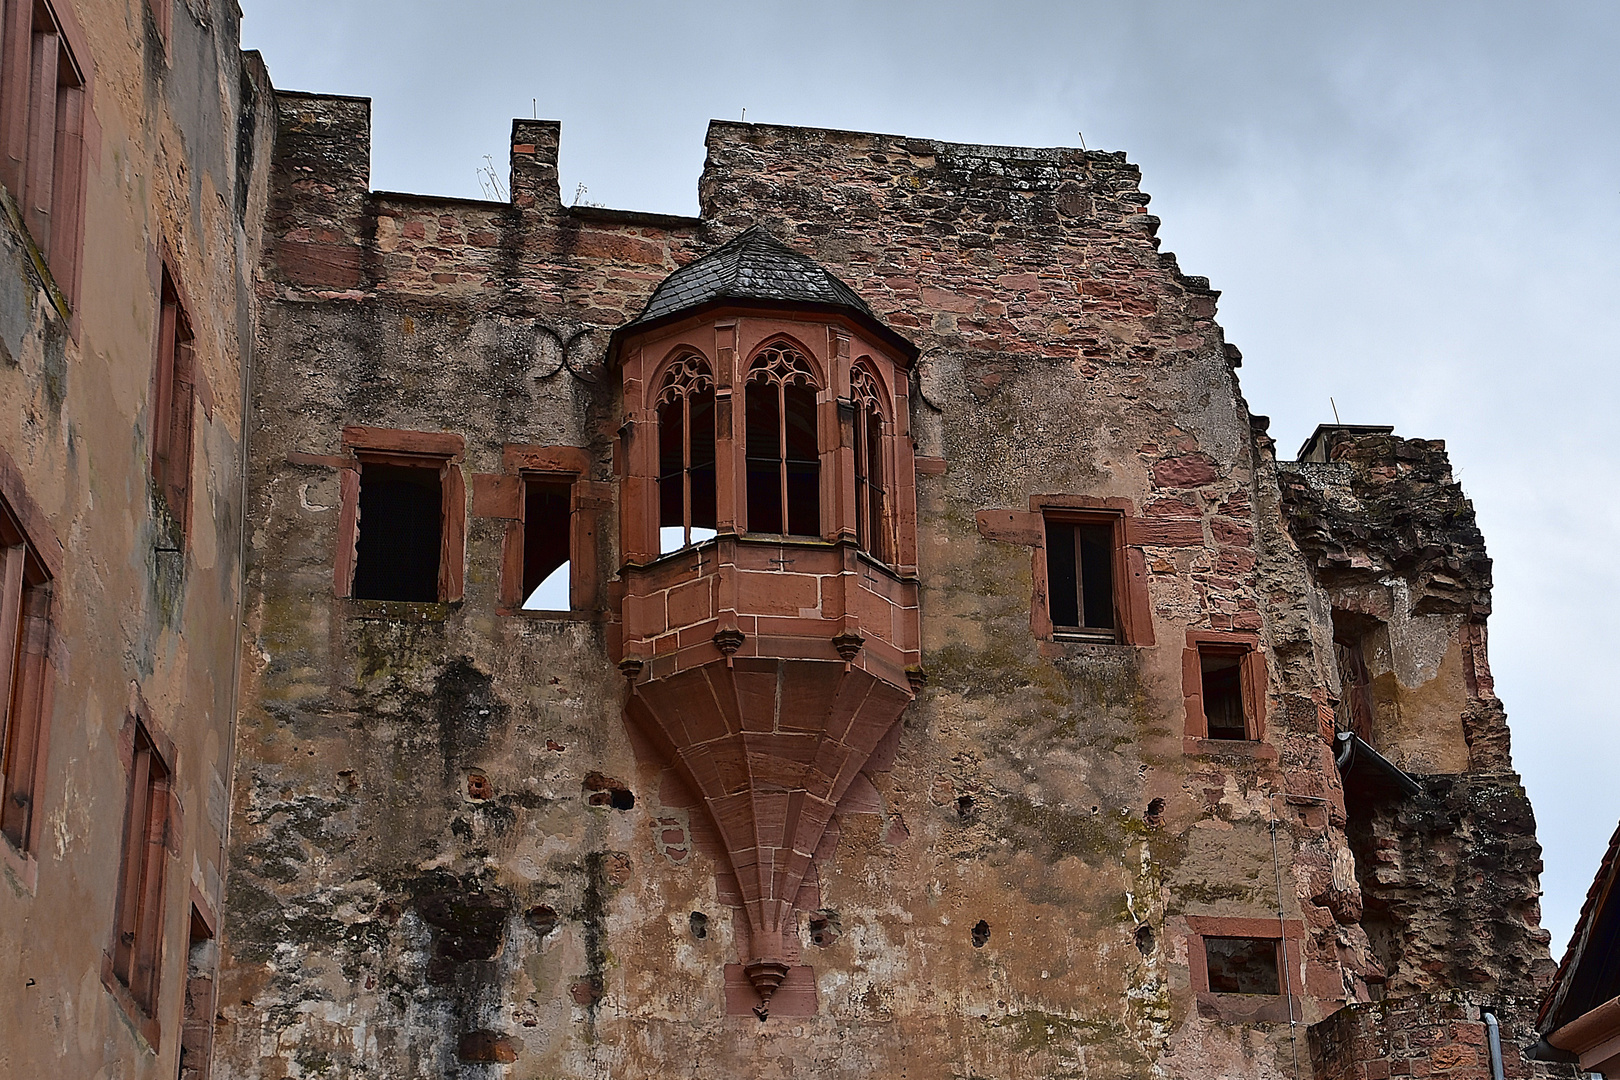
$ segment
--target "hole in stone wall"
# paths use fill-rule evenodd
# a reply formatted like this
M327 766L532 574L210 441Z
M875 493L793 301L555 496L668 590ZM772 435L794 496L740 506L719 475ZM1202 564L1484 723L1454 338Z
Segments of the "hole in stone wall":
M812 943L819 947L827 947L837 941L841 935L840 917L838 911L831 909L821 909L811 914L809 921L809 930Z
M1151 955L1155 947L1155 936L1150 926L1144 923L1137 928L1134 935L1135 944L1141 954L1146 958Z
M481 801L490 799L493 795L493 786L485 774L475 771L467 776L466 788L467 796L470 800Z
M543 938L555 930L558 924L558 915L555 909L544 903L530 908L524 914L525 923L538 935Z
M1153 798L1146 808L1145 821L1150 826L1158 826L1161 822L1166 803L1163 798Z
M991 930L987 921L980 919L972 929L972 943L975 948L982 948L989 941Z
M689 921L690 930L694 938L701 940L706 939L708 932L708 918L704 913L695 911L690 914Z
M962 795L957 798L956 803L956 807L959 818L965 821L973 817L975 809L975 799L970 795Z
M633 809L635 805L635 796L622 781L594 771L586 775L583 785L587 793L587 804L593 806L604 806L620 811Z

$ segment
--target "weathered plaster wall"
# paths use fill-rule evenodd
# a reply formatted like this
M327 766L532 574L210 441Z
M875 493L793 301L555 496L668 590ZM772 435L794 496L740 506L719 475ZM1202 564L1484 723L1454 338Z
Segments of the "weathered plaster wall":
M45 785L39 805L47 823L33 888L9 865L0 892L0 1073L8 1076L173 1077L177 1074L192 897L217 921L223 880L240 568L242 379L254 308L249 271L257 262L270 132L263 113L270 87L256 56L238 50L236 5L174 3L171 36L163 42L146 3L94 4L56 0L58 14L78 27L80 63L93 68L85 146L88 162L82 280L70 325L52 306L23 254L20 234L0 224L0 445L65 548L52 595L53 695ZM103 957L111 947L125 810L128 716L137 699L176 748L175 820L165 864L164 938L156 1046L136 1033L140 1021L103 986ZM191 535L185 551L171 552L150 470L150 392L156 344L160 252L166 248L188 297L199 367Z

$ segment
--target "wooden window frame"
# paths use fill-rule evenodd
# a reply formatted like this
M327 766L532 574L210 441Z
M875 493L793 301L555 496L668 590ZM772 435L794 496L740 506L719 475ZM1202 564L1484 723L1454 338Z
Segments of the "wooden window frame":
M1188 753L1218 753L1245 747L1263 755L1276 752L1265 740L1266 722L1267 667L1259 636L1248 632L1189 630L1183 656L1183 685L1185 704L1185 742ZM1204 655L1227 655L1240 657L1240 681L1245 716L1246 736L1243 740L1210 738L1203 703L1203 676L1201 660Z
M334 566L334 594L352 600L359 526L359 503L362 466L367 462L423 468L438 468L441 485L440 561L437 603L454 603L463 599L466 550L466 493L461 463L465 455L465 439L451 432L428 432L353 425L343 428L342 441L346 456L340 460L340 510ZM356 601L364 604L423 603L419 601Z
M46 784L54 684L52 613L55 581L60 573L60 545L37 506L27 497L11 459L0 451L0 833L6 864L30 893L37 888L38 858L45 817L39 810Z
M197 372L194 337L183 291L169 259L163 259L161 268L158 329L151 389L151 473L157 492L173 523L171 546L178 549L186 548L190 530L194 461Z
M596 620L602 616L599 541L601 516L613 508L613 485L587 480L591 465L590 455L582 448L512 444L503 448L503 473L473 475L472 516L505 521L497 605L497 614L543 620ZM570 610L523 610L525 484L529 479L567 482L570 486Z
M1188 955L1190 980L1200 1014L1227 1023L1289 1023L1291 1001L1295 1020L1302 1019L1303 987L1300 970L1305 925L1299 920L1280 920L1275 917L1259 918L1188 915L1184 917L1189 932ZM1279 991L1278 995L1250 995L1212 992L1210 988L1206 948L1204 942L1206 937L1223 938L1233 937L1275 941L1278 949Z
M1134 507L1128 499L1061 495L1044 495L1030 499L1030 512L984 511L977 516L981 534L1014 542L1028 542L1033 548L1031 626L1034 637L1054 644L1119 645L1145 648L1155 644L1145 559L1134 535ZM1114 642L1098 641L1079 635L1061 634L1051 621L1046 540L1047 520L1110 526L1114 531L1113 588L1116 630Z
M154 723L143 701L138 700L127 716L118 747L127 774L124 822L119 863L112 939L103 957L102 982L154 1053L160 1048L161 1026L158 1018L163 986L164 947L170 862L178 857L182 823L174 785L178 762L176 747L161 728Z
M1040 594L1044 600L1046 632L1053 640L1097 644L1123 644L1127 635L1127 613L1130 605L1127 584L1124 514L1117 512L1080 511L1054 507L1042 507L1042 539L1039 550ZM1052 618L1051 585L1046 532L1053 524L1072 526L1089 526L1105 528L1110 531L1111 587L1114 626L1105 631L1099 628L1058 626ZM1083 590L1082 577L1077 566L1076 575L1077 586Z
M88 154L85 149L87 127L93 120L90 98L94 72L70 6L43 0L3 0L0 4L0 178L12 196L30 240L45 262L53 286L70 305L77 302L81 273Z

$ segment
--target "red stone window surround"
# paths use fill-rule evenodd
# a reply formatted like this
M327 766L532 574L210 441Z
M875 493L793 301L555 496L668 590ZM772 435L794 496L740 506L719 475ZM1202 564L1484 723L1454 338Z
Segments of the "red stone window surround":
M1184 917L1189 933L1187 953L1192 987L1200 1015L1235 1024L1260 1023L1289 1023L1291 1001L1295 1020L1302 1018L1301 1003L1303 992L1300 974L1301 946L1304 934L1303 922L1296 920L1280 920L1275 917L1261 918L1203 916L1188 915ZM1275 942L1280 976L1277 994L1241 994L1213 992L1211 985L1206 939L1231 939L1236 938Z
M599 534L601 515L612 508L612 486L585 479L591 464L587 451L573 447L552 447L513 444L503 448L502 473L473 475L472 516L506 520L497 613L547 619L596 617L600 607ZM527 515L537 503L532 497L536 485L567 484L569 517L567 523L569 599L568 609L525 610L526 562L533 562L534 546Z
M1183 684L1185 703L1185 740L1187 753L1247 752L1253 756L1274 756L1275 748L1264 742L1266 706L1267 668L1259 637L1254 633L1199 630L1189 630L1183 656ZM1221 678L1230 678L1242 715L1231 714L1227 720L1234 728L1212 727L1204 696L1217 684L1208 668L1218 668ZM1234 729L1241 722L1241 736Z
M8 457L0 451L0 832L6 863L30 891L35 888L44 815L39 811L45 787L54 674L51 658L52 581L60 572L61 546L47 526L42 513L22 489L18 473Z
M162 263L158 327L149 411L151 434L151 475L174 527L170 539L174 548L182 548L189 533L194 443L194 422L197 400L194 337L182 291L167 259Z
M436 600L442 603L459 601L463 597L466 523L465 483L461 466L466 446L461 435L448 432L428 432L360 426L344 427L342 437L345 456L335 459L298 455L289 456L300 463L339 465L341 501L334 572L334 593L340 597L353 597L361 523L362 474L366 465L436 471L440 490L440 534Z
M212 1047L217 1001L215 986L218 963L218 951L215 939L217 922L211 906L193 884L191 891L186 976L180 1042L178 1080L207 1080L211 1072Z
M1036 638L1053 643L1082 642L1150 647L1155 643L1145 561L1140 545L1145 542L1161 543L1159 536L1145 537L1144 520L1137 517L1129 499L1053 494L1032 497L1029 510L980 510L976 516L979 530L984 537L1033 548L1031 627ZM1106 530L1109 553L1110 589L1113 628L1111 633L1053 625L1052 578L1049 572L1048 527L1066 525Z
M155 1053L159 1047L161 1033L157 1013L164 956L163 943L166 919L166 880L171 859L178 856L181 830L180 808L173 786L177 758L175 745L153 721L138 694L120 736L119 749L127 773L126 804L112 940L103 959L102 982Z
M0 0L0 177L20 213L23 225L49 268L52 282L71 305L77 299L84 228L84 198L88 157L85 148L92 69L70 6L42 0Z

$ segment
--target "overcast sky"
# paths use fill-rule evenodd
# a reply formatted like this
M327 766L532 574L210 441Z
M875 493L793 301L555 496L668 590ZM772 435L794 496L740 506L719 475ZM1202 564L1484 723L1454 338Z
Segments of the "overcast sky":
M1609 3L1274 3L1030 2L677 3L366 0L245 0L244 46L262 49L276 86L372 97L374 188L478 197L485 154L504 178L511 117L560 118L563 197L637 210L693 214L709 118L837 127L995 144L1076 146L1125 151L1141 167L1167 250L1223 292L1218 319L1244 354L1243 388L1253 410L1268 416L1285 457L1337 406L1344 422L1391 423L1405 436L1443 438L1478 512L1497 571L1490 654L1546 852L1544 919L1559 957L1620 809L1620 708L1610 687L1620 652L1620 454L1616 240L1620 217L1620 5Z

